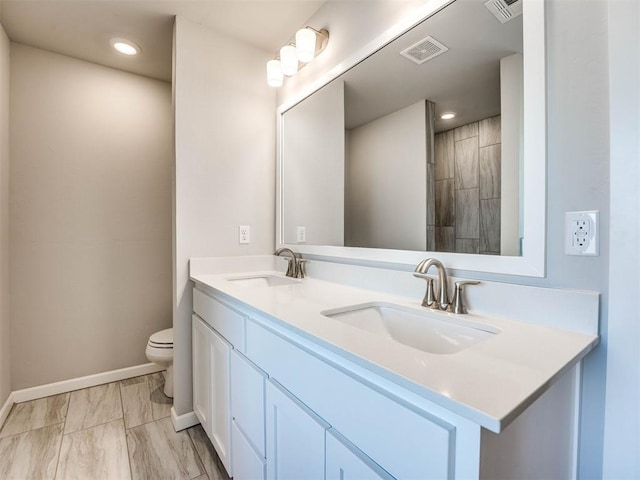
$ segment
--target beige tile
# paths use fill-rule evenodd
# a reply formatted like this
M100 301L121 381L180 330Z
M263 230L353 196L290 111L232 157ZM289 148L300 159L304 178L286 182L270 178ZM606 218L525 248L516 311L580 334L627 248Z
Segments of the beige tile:
M145 380L140 382L125 384L121 381L120 386L125 427L127 429L150 422L154 420L152 410L150 382Z
M142 375L144 376L139 376L123 380L120 381L121 388L123 386L128 386L142 383L150 381L151 375Z
M479 177L480 199L485 199L500 198L501 194L501 145L492 145L494 146L483 147L479 149Z
M153 419L157 420L171 416L171 410L173 403L172 399L168 397L164 394L164 377L162 372L160 372L149 376L150 397Z
M455 142L455 186L456 190L479 187L478 144L477 137L472 137L467 139Z
M472 188L474 189L460 190L456 191L456 239L462 239L479 238L479 188Z
M0 439L0 478L4 480L54 479L62 436L63 424L59 423L16 435Z
M59 423L63 423L67 412L69 398L69 394L66 393L14 405L0 433L0 438Z
M68 411L65 426L65 434L123 418L123 415L119 384L117 382L72 392L70 398Z
M201 475L204 471L200 460L189 436L185 431L175 432L169 418L160 420L127 430L126 434L132 475L134 479L151 479L156 480L181 478L190 479Z
M482 147L501 143L501 116L500 115L480 121L479 124L479 146Z
M128 458L124 424L122 420L117 420L112 422L64 435L57 470L56 479L75 479L82 480L89 479L93 480L110 479L126 480L131 478Z
M435 135L435 180L451 179L454 178L454 130L450 130Z
M188 429L189 436L190 436L207 473L210 480L230 480L227 472L209 439L208 438L201 425L197 425Z
M454 134L454 141L458 141L472 137L478 137L478 122L474 122L469 124L458 127L453 130Z

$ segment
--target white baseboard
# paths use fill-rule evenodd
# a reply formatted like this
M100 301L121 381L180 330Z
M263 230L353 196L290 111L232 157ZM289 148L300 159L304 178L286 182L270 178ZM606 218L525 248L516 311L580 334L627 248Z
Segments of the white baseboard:
M178 416L173 406L171 409L171 417L174 429L177 432L193 426L201 423L193 411Z
M11 392L5 402L0 409L0 430L4 424L5 421L9 414L14 403L14 394L15 393Z
M160 372L164 368L152 363L140 365L96 374L29 388L14 391L9 398L12 398L13 403L19 403L86 388L153 373Z

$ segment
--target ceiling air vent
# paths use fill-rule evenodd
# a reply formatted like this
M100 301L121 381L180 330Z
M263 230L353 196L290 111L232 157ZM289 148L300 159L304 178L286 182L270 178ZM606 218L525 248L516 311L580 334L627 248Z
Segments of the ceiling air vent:
M501 23L505 23L521 15L522 13L522 0L490 0L483 4Z
M418 64L421 64L436 57L437 56L448 51L448 47L444 45L430 36L428 36L399 53L403 56Z

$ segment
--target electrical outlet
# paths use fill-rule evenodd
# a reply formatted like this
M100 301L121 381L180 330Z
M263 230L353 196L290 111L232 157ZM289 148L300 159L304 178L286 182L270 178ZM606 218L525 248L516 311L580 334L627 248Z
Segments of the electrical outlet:
M238 228L239 239L239 243L242 244L249 244L250 242L250 226L244 226L240 225Z
M599 256L598 219L598 211L584 211L580 212L565 212L565 253L568 255L578 255Z
M298 226L297 229L297 243L305 243L306 241L306 228L303 226Z

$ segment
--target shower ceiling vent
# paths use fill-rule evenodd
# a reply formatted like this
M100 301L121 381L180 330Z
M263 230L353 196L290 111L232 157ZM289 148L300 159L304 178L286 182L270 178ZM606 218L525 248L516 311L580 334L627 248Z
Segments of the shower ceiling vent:
M432 37L428 36L399 53L403 56L418 64L421 64L436 57L437 56L448 51L448 47L447 47Z
M505 23L521 15L522 13L522 0L490 0L483 4L501 23Z

